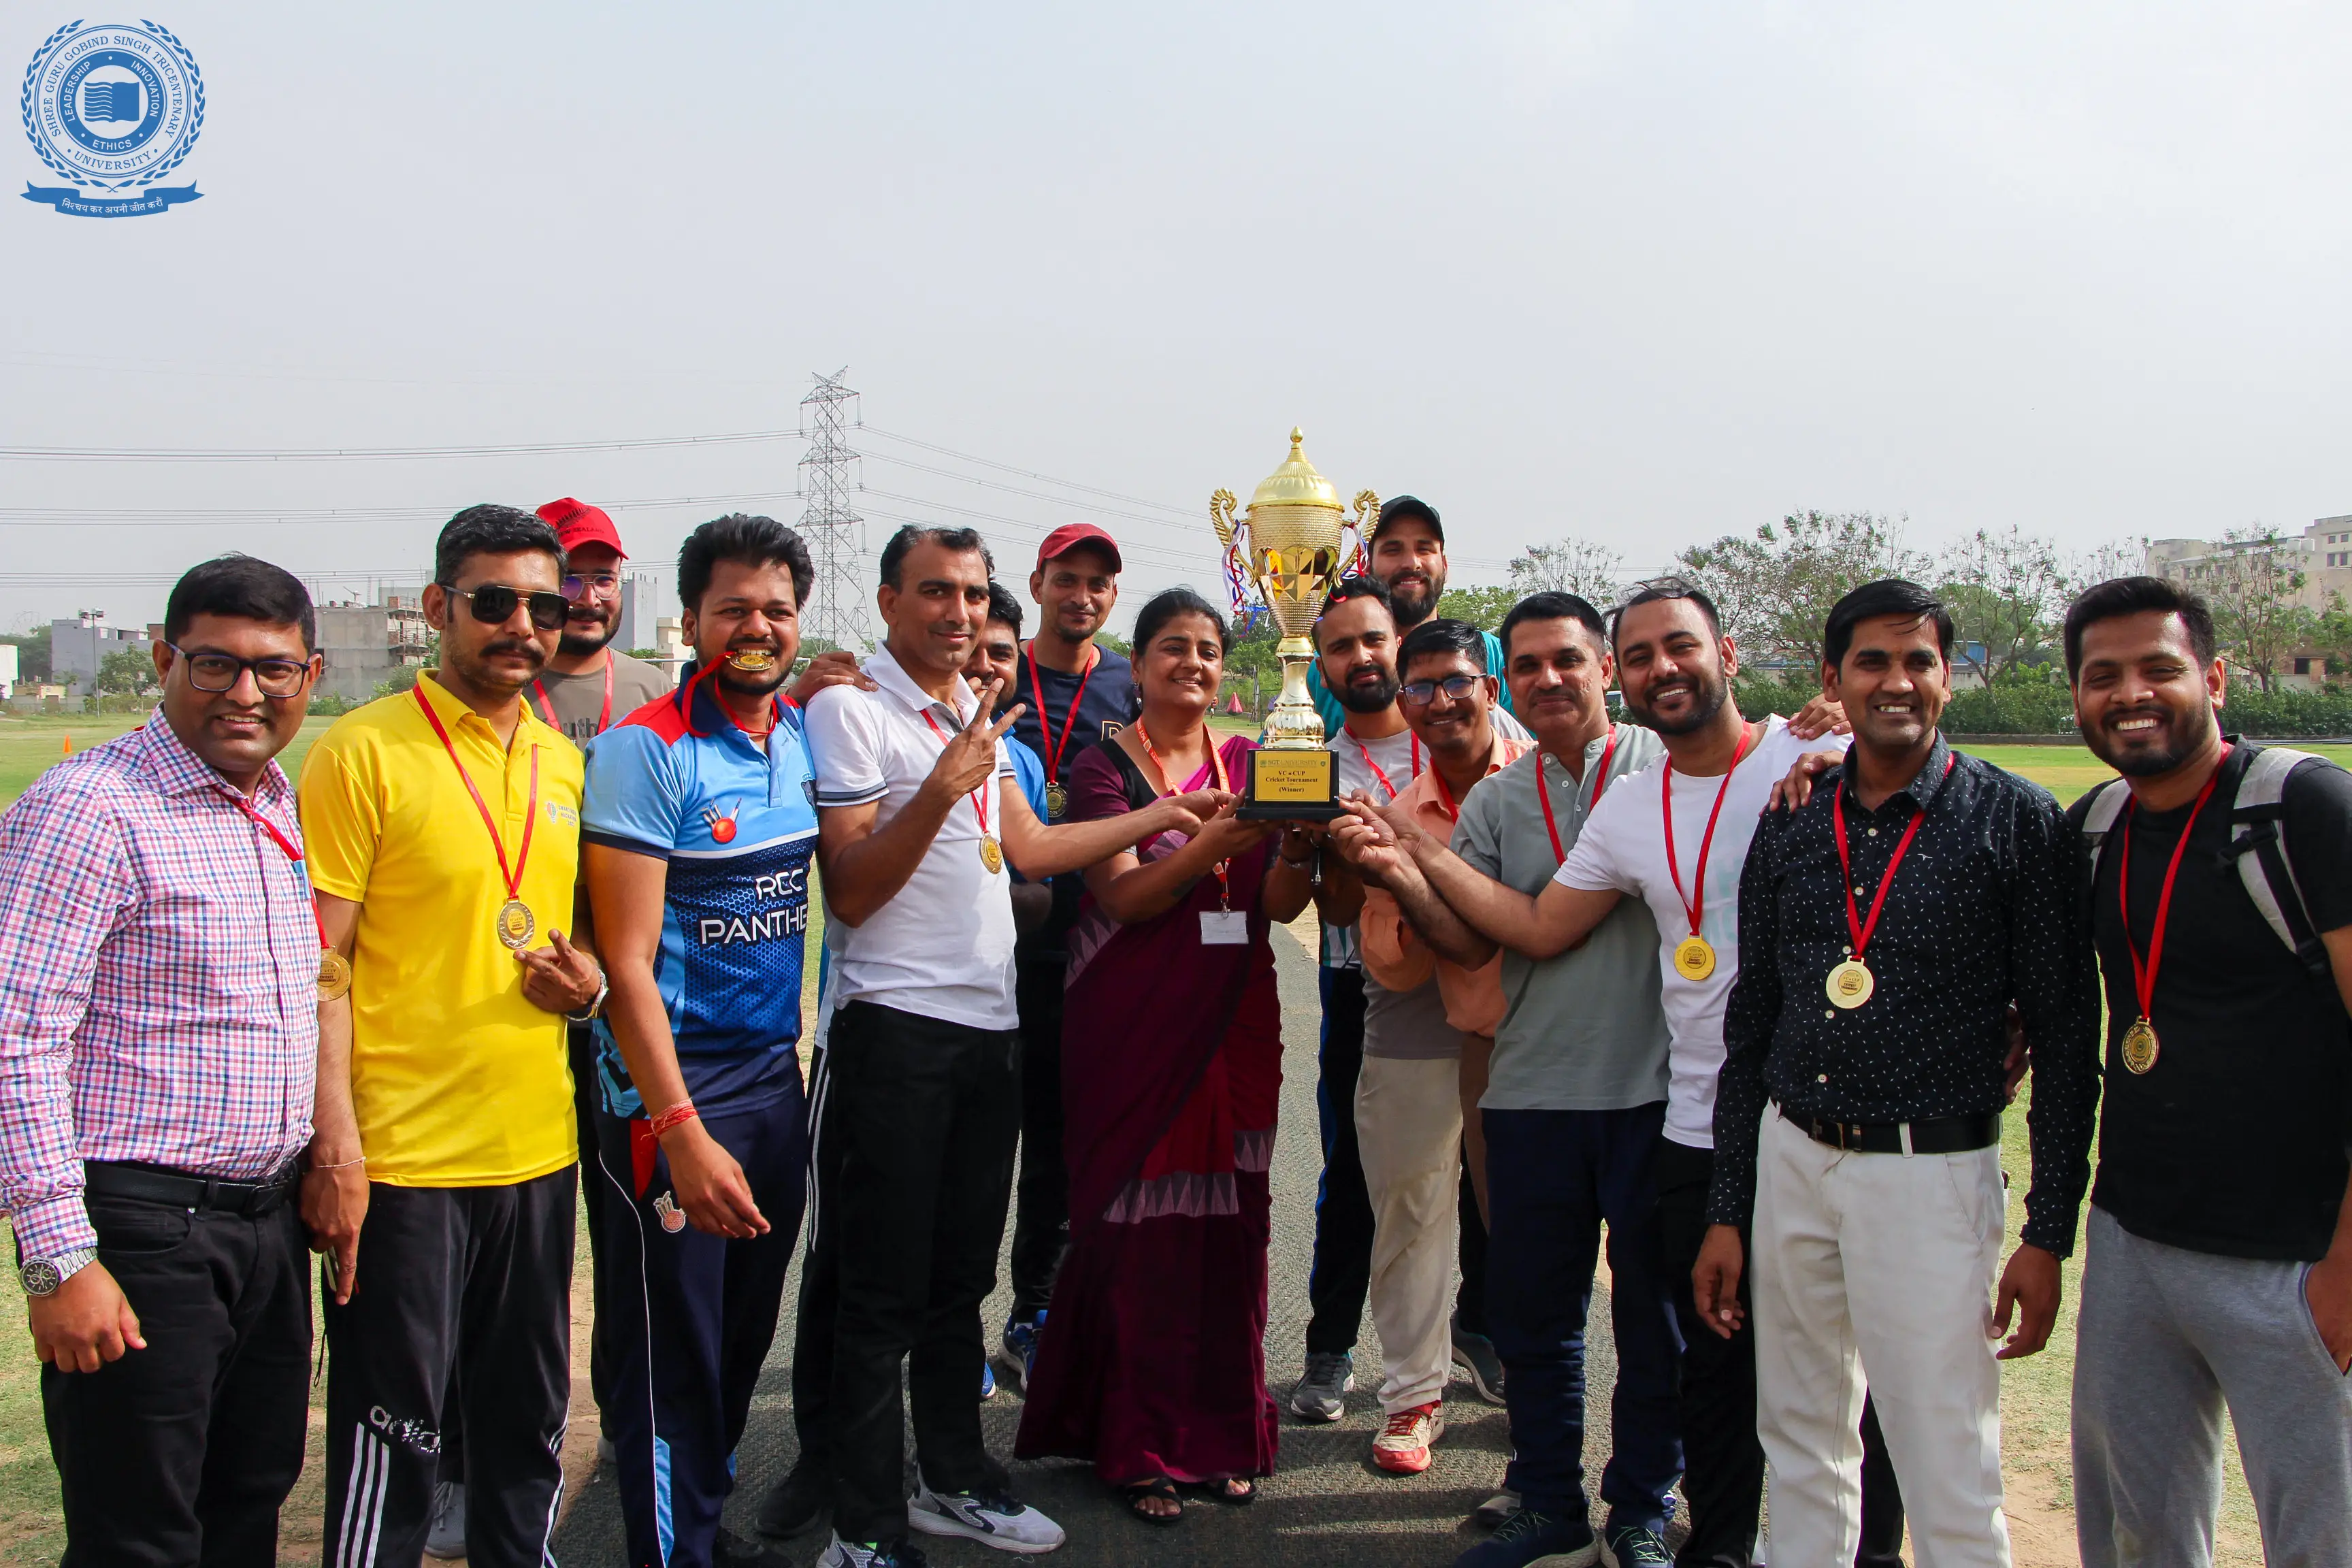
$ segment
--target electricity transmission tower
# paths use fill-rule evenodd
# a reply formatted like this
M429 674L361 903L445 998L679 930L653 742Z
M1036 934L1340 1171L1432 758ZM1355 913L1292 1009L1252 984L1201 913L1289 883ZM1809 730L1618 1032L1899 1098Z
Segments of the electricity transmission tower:
M873 587L865 566L865 523L851 502L851 491L863 487L856 452L845 442L844 429L862 422L857 393L845 385L846 365L831 376L814 375L814 388L802 400L802 432L812 442L800 461L801 487L808 503L797 527L810 548L814 572L810 605L803 616L804 635L825 639L841 647L863 652L868 642L866 610Z

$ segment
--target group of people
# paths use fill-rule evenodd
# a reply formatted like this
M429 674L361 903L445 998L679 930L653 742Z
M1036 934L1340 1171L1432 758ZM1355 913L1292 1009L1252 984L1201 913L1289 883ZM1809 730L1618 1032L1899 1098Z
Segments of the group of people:
M1282 1418L1339 1420L1367 1305L1381 1347L1373 1466L1403 1477L1429 1468L1454 1375L1507 1410L1513 1455L1459 1568L1757 1563L1767 1471L1777 1568L1897 1563L1906 1530L1922 1568L2005 1563L1997 1366L2049 1341L2086 1187L2092 1203L2075 1355L2074 1495L2086 1564L2203 1564L2210 1559L2227 1406L2273 1563L2339 1564L2352 1550L2352 777L2326 761L2222 734L2225 673L2206 605L2172 583L2118 578L2075 601L2063 639L2083 740L2120 774L2071 808L1943 739L1953 623L1927 590L1895 578L1857 586L1822 628L1822 698L1790 719L1740 716L1737 627L1690 582L1645 583L1612 609L1539 592L1488 632L1440 616L1446 552L1436 509L1396 497L1317 622L1314 680L1346 801L1337 818L1268 823L1238 812L1252 742L1213 726L1233 627L1189 589L1153 596L1122 654L1105 643L1123 563L1110 533L1080 522L1047 537L1026 580L1035 628L974 531L909 525L881 553L876 651L799 658L812 563L791 529L739 514L695 529L677 563L688 660L675 679L615 650L621 538L595 506L469 507L443 530L425 604L438 665L330 727L291 781L278 764L322 669L302 584L250 556L205 562L172 590L151 721L50 769L0 820L0 1202L13 1221L73 1563L273 1563L279 1509L303 1462L314 1249L328 1344L326 1568L408 1564L428 1551L499 1568L551 1563L568 1413L575 1212L593 1252L590 1381L633 1564L684 1568L782 1561L719 1523L796 1243L807 1241L790 1370L797 1459L761 1499L759 1531L789 1539L830 1522L823 1568L913 1568L912 1531L1043 1553L1066 1540L983 1446L981 1405L1003 1381L1024 1394L1014 1457L1086 1461L1139 1524L1176 1527L1190 1496L1240 1508L1276 1468ZM1271 927L1315 910L1320 931L1319 1184L1304 1376L1278 1404L1265 1380L1272 1163L1284 1050ZM1618 1364L1597 1529L1584 1472L1585 1331L1603 1247ZM2026 1082L2032 1181L2007 1263L2003 1114ZM981 1323L1010 1217L1013 1312L996 1335ZM806 975L813 892L824 900L819 974Z

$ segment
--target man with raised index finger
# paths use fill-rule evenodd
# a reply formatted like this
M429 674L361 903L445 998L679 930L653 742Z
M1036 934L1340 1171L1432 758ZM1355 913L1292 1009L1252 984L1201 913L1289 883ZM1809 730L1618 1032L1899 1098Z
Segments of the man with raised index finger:
M991 559L975 531L907 526L883 550L877 601L887 636L865 667L877 690L835 686L814 700L807 722L817 766L818 850L829 921L839 933L835 1004L822 1079L814 1085L818 1215L812 1268L836 1270L838 1284L827 1427L835 1445L834 1535L820 1561L827 1568L891 1568L920 1560L906 1541L908 1528L1021 1552L1050 1551L1064 1540L1060 1527L990 1481L976 1400L984 1356L978 1310L991 1289L1007 1207L1019 1114L1010 864L1032 879L1081 868L1164 829L1193 831L1215 805L1210 794L1171 797L1115 819L1046 826L1017 790L1002 741L1018 710L991 724L992 694L975 695L961 676L989 613ZM911 1505L902 1487L900 1366L908 1359L919 1478Z

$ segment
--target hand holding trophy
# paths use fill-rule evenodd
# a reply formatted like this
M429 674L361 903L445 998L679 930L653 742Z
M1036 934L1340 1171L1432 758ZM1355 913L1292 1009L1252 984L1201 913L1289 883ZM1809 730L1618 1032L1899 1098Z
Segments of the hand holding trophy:
M1259 484L1241 519L1233 492L1220 489L1211 499L1211 518L1226 552L1238 609L1243 582L1254 583L1283 636L1277 648L1283 673L1281 693L1267 716L1260 749L1253 753L1237 816L1251 820L1329 821L1345 810L1338 801L1336 759L1324 742L1324 724L1308 694L1307 669L1316 655L1310 631L1345 563L1359 563L1379 501L1370 489L1356 495L1354 519L1347 519L1336 489L1303 455L1303 432L1294 427L1288 460ZM1356 548L1343 556L1340 546L1350 526L1357 535Z

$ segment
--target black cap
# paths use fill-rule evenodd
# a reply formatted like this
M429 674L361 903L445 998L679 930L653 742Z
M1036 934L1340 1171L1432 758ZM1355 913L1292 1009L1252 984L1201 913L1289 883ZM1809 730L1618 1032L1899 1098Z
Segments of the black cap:
M1393 521L1407 520L1425 522L1443 544L1444 536L1439 514L1435 509L1417 497L1408 494L1393 496L1381 505L1370 537L1374 540Z

